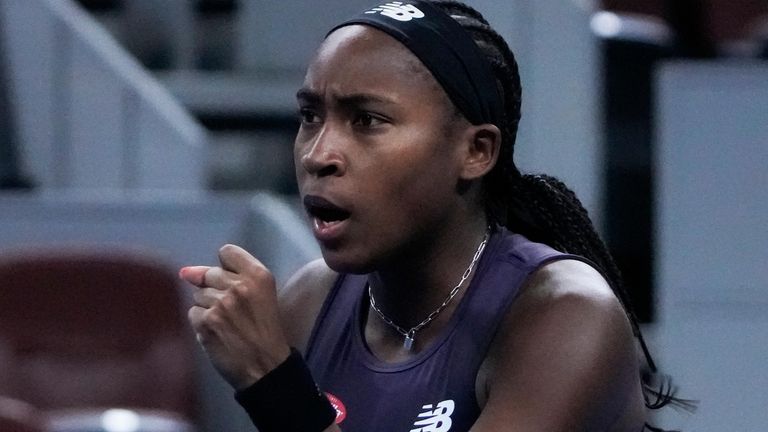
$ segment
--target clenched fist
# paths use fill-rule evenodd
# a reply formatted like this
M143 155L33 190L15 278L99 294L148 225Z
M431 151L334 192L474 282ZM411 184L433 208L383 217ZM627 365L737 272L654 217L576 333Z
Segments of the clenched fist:
M220 267L197 266L185 267L180 270L180 278L200 288L194 294L194 304L188 312L189 320L201 344L218 372L238 391L254 383L285 360L291 353L278 317L277 297L274 277L263 264L243 249L233 245L225 245L219 251Z

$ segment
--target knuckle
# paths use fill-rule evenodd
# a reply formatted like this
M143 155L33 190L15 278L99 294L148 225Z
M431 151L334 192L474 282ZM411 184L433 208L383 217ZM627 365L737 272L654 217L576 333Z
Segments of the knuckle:
M205 311L204 319L200 322L199 332L206 334L215 334L217 329L220 329L224 327L225 319L223 315L220 310L214 309L210 309Z
M274 276L263 264L255 262L256 263L252 263L249 269L249 273L260 285L265 284L269 284L274 282Z
M232 285L232 286L229 290L230 298L234 301L235 300L241 300L248 297L252 290L249 285L242 281L238 281Z
M188 320L195 331L199 330L203 320L203 309L198 306L193 306L189 308L187 314Z
M225 311L231 311L235 309L240 301L241 295L238 295L237 289L233 289L225 295L219 300L220 309L222 309Z
M201 283L204 287L208 284L211 279L211 277L213 274L214 267L210 267L202 273Z
M204 300L204 296L202 290L198 290L194 292L192 296L195 303L200 304Z

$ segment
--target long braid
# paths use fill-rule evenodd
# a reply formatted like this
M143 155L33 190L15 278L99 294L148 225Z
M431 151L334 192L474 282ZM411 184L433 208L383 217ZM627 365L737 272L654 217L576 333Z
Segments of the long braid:
M480 13L470 6L454 0L431 0L433 4L454 18L472 37L491 65L497 80L497 86L504 101L505 118L501 125L502 143L498 163L485 179L489 217L533 240L547 244L563 252L582 256L593 262L603 274L628 315L633 331L639 342L651 372L643 375L643 384L646 406L655 410L671 403L690 408L690 402L673 397L675 390L665 378L656 389L651 386L650 381L656 373L656 367L648 350L632 308L629 297L624 289L620 272L605 244L596 231L586 211L574 192L557 179L546 175L522 175L514 163L514 147L521 111L521 86L517 62L506 41L494 30ZM646 424L652 430L657 430Z

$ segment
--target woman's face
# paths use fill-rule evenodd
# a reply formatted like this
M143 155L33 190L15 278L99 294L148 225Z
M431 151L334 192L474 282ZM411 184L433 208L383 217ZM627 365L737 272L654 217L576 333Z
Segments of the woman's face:
M460 203L457 187L461 168L461 154L457 138L466 120L457 115L447 96L427 70L410 51L385 33L365 26L348 26L333 32L325 41L308 69L302 89L297 94L302 123L295 142L294 157L299 190L310 217L313 230L328 265L338 271L361 273L371 271L407 255L409 240L424 239L449 223Z

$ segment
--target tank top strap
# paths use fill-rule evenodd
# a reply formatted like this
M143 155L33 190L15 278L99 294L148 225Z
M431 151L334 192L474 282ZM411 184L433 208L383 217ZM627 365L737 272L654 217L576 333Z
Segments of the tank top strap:
M532 273L551 262L564 259L573 259L584 260L580 257L560 252L544 244L532 242L522 235L512 233L500 227L496 231L486 251L486 259L480 265L462 305L456 312L460 315L451 342L463 346L471 346L479 348L471 351L476 357L470 362L478 367L485 357L504 317L519 294L520 290Z
M358 304L362 301L364 294L363 288L367 282L367 275L340 274L326 298L313 327L307 346L306 359L311 359L318 349L328 349L326 344L332 341L320 341L320 339L326 338L330 335L351 335L351 331L355 330L353 323L358 319L352 316L352 311L356 311Z

